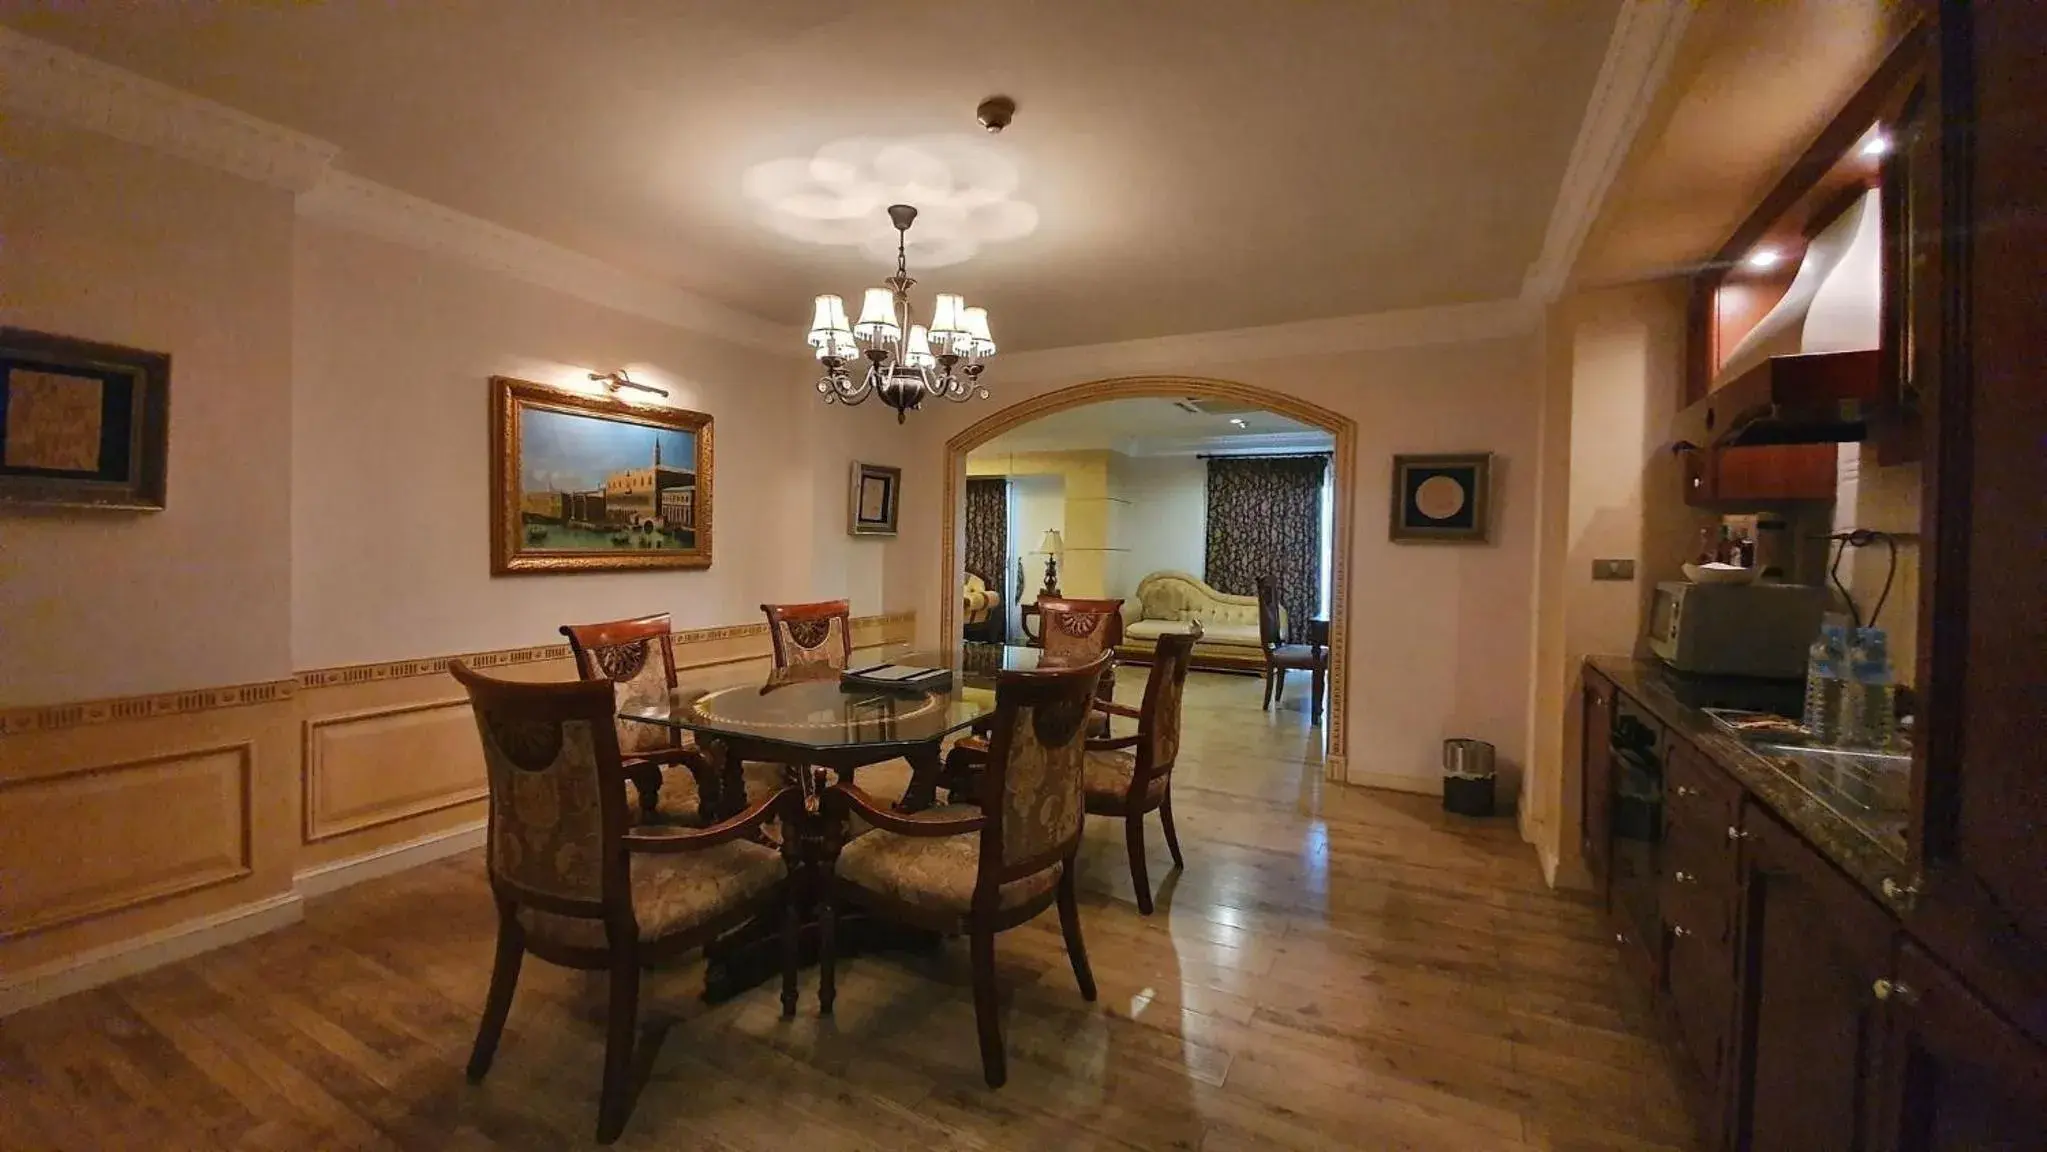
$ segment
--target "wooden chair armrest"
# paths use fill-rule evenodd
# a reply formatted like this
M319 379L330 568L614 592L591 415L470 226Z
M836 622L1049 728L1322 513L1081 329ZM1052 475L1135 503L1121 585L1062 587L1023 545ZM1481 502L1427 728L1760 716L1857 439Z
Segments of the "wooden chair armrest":
M1142 732L1121 737L1088 738L1085 745L1087 751L1114 751L1138 746L1143 738Z
M710 827L701 829L675 828L667 826L658 834L650 834L646 826L626 832L623 839L629 852L672 853L704 850L740 838L781 813L780 809L791 805L798 788L783 788L741 813Z
M1139 709L1112 701L1097 699L1092 702L1094 708L1106 713L1131 719L1142 719L1142 714Z
M986 822L985 816L978 813L969 817L940 817L899 812L883 805L855 785L841 782L833 787L825 794L839 812L856 812L875 827L898 834L921 837L939 837L978 832Z

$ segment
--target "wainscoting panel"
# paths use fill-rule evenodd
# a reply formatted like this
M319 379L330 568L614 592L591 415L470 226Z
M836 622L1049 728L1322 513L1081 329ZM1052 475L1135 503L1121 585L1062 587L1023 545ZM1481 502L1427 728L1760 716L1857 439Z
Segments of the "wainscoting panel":
M254 745L244 742L10 781L0 787L0 869L0 940L98 916L239 879L252 872L251 828Z
M304 726L304 840L310 844L480 800L488 793L474 722L465 697L408 703L310 719Z

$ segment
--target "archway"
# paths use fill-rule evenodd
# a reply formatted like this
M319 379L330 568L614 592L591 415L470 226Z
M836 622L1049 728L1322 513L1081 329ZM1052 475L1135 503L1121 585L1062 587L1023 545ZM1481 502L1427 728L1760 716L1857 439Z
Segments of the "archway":
M1340 782L1347 778L1348 642L1355 512L1355 422L1347 417L1282 392L1222 379L1172 375L1150 375L1100 379L1053 390L992 413L946 441L942 511L942 558L940 636L954 636L960 604L956 591L963 575L959 538L967 454L1001 433L1056 411L1117 399L1152 397L1222 399L1254 405L1324 429L1334 437L1330 605L1330 669L1325 719L1324 778Z

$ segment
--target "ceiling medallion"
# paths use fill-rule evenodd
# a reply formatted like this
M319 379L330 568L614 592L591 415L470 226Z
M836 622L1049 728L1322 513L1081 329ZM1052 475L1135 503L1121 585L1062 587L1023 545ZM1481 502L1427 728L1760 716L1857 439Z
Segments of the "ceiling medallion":
M991 395L979 382L986 359L996 354L985 307L968 307L960 294L937 293L929 326L915 322L907 291L917 282L907 275L907 234L918 213L912 205L894 204L886 210L898 234L896 273L883 282L885 286L866 288L859 321L849 326L844 301L837 295L818 295L807 341L826 370L815 386L826 402L858 405L874 394L896 411L899 424L928 397L960 402ZM868 363L857 379L845 369L848 361L864 356Z

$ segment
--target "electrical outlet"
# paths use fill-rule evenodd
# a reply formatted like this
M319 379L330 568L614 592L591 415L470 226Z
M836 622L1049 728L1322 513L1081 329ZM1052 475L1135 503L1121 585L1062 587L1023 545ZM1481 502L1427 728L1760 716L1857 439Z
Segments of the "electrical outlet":
M1592 563L1592 578L1596 581L1629 581L1635 578L1635 561L1631 559L1595 559Z

